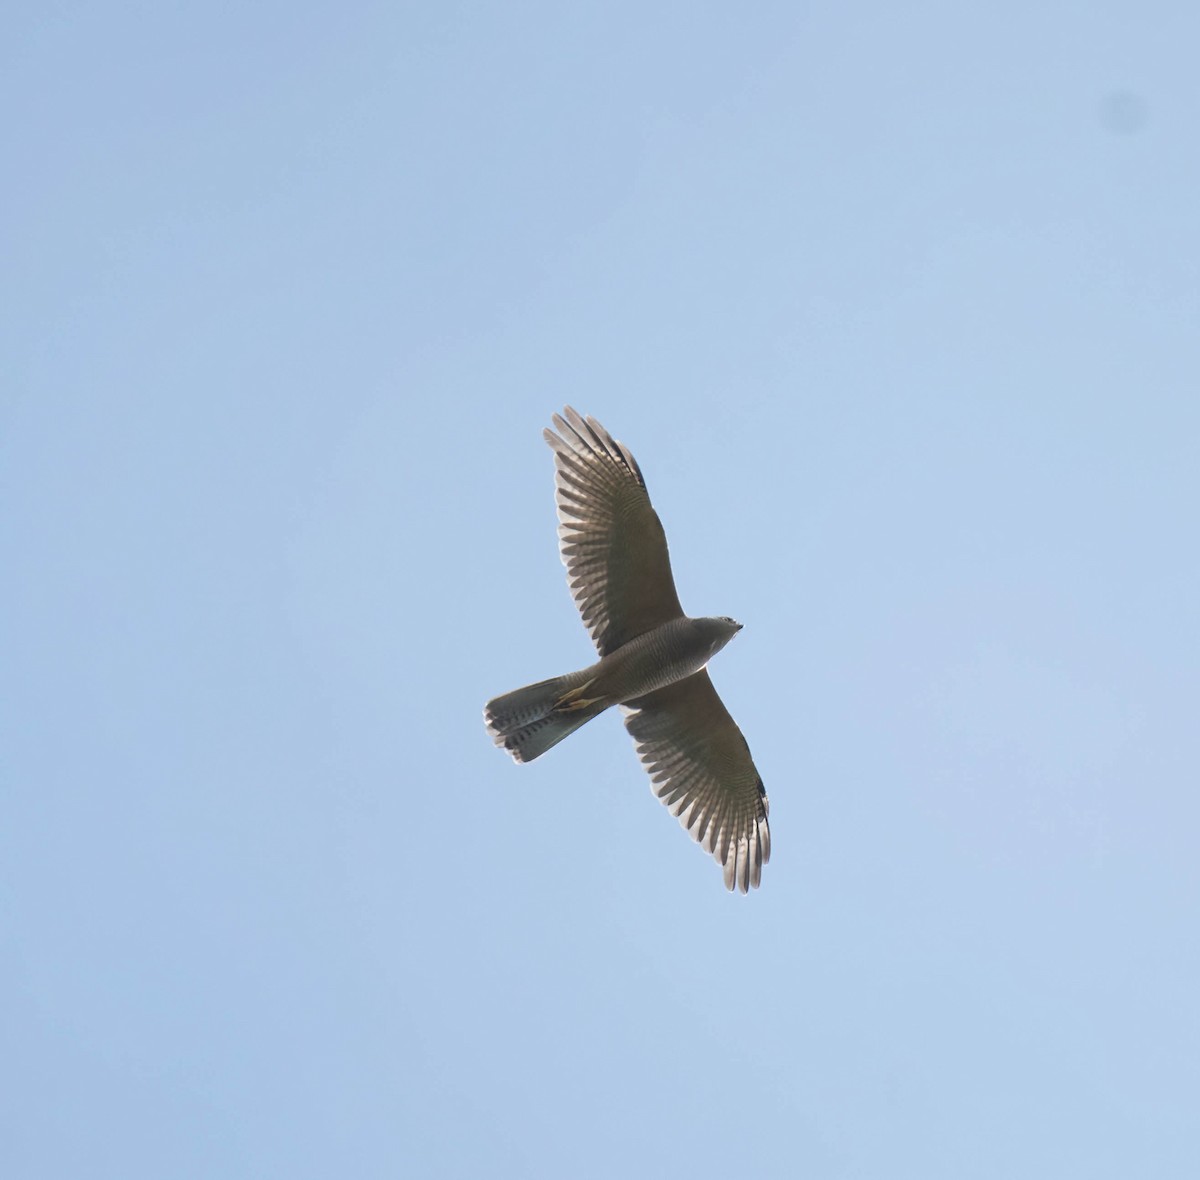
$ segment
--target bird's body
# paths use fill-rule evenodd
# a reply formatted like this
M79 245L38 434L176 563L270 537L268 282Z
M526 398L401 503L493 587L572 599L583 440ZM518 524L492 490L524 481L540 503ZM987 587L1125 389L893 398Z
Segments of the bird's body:
M729 619L679 617L638 636L582 670L522 688L492 700L487 707L487 725L494 738L519 761L531 761L593 717L613 705L629 703L694 674L741 629Z
M665 537L633 455L592 418L584 419L569 407L545 436L555 451L561 550L572 592L599 651L601 659L582 670L521 688L493 699L484 710L488 731L518 762L531 761L610 706L620 704L655 791L690 832L723 865L729 888L757 886L770 852L767 797L741 733L718 698L704 666L742 627L728 617L694 618L684 615L673 584Z

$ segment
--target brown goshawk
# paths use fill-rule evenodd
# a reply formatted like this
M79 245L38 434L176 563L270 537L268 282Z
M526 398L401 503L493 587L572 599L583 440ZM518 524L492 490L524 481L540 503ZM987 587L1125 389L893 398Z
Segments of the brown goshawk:
M728 617L692 618L684 614L674 585L665 535L634 456L595 420L567 407L543 435L555 453L560 548L571 591L601 659L583 670L524 687L489 701L483 713L489 734L519 762L531 761L610 706L619 704L654 791L687 830L723 867L726 887L744 892L758 885L770 852L767 796L744 737L719 698L706 670L707 663L742 627Z

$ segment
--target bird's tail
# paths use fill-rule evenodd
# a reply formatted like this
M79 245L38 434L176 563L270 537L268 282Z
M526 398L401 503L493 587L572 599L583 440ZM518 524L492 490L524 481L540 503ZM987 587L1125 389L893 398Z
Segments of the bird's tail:
M528 685L493 699L485 706L484 719L496 745L507 749L518 763L532 761L604 710L611 702L604 698L590 695L588 691L596 678L590 669Z

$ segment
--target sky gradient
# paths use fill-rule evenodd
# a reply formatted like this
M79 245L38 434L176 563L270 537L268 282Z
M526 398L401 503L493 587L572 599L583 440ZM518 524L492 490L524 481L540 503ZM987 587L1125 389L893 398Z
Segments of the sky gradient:
M1200 553L1195 540L1200 487L1200 10L1190 3L902 4L17 5L5 23L0 430L0 928L0 1171L6 1178L317 1177L1192 1177L1200 1155L1200 800ZM480 716L488 697L592 660L557 554L547 423L569 401L632 448L664 523L683 607L746 624L710 668L770 792L773 856L755 895L729 896L715 867L654 798L619 719L607 714L528 767L492 748Z

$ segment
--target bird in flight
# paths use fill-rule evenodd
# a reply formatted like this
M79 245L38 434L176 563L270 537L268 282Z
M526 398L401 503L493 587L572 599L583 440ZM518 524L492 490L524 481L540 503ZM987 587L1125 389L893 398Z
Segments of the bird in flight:
M587 668L518 689L490 700L483 711L488 733L519 762L530 762L609 707L618 704L654 791L694 839L723 866L725 885L744 893L760 884L762 866L769 860L768 798L744 737L719 698L705 667L742 627L728 617L689 617L684 614L674 585L665 534L633 454L592 417L584 417L568 406L543 435L555 454L559 545L571 592L601 659Z

